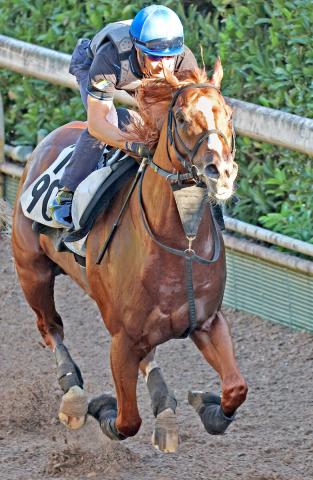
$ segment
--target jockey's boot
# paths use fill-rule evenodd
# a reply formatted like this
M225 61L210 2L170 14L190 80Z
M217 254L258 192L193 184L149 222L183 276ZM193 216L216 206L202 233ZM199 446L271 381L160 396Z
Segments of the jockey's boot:
M66 228L70 228L73 226L71 212L73 196L73 192L66 190L68 189L60 188L58 191L56 196L50 204L49 207L49 212L53 220L58 223L60 227Z

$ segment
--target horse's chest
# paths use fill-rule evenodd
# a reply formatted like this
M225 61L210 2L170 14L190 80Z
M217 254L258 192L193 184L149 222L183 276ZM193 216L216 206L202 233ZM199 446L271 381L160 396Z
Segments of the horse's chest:
M184 258L177 258L174 263L172 258L170 264L159 258L152 264L146 266L142 276L142 282L149 297L150 305L157 305L160 310L166 314L172 315L179 311L184 307L188 310L187 284L193 285L193 293L195 300L205 300L205 304L210 299L214 304L216 299L220 297L220 292L223 291L224 275L220 268L217 269L214 265L210 266L204 266L193 263L192 276L187 272Z
M184 272L183 263L180 258L175 262L168 262L158 255L152 255L149 259L141 273L141 281L148 296L159 304L165 305L173 302L175 298L181 297L184 283Z

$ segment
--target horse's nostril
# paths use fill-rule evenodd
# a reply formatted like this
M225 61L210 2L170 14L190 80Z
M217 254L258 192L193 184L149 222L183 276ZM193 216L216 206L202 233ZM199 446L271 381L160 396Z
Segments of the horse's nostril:
M204 171L205 175L211 178L217 179L219 177L219 173L217 168L214 164L210 164L205 166Z

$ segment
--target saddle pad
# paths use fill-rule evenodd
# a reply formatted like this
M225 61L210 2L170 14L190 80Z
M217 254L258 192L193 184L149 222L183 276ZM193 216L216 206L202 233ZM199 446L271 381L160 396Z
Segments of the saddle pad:
M72 205L73 231L79 231L86 226L92 213L93 208L100 198L98 192L100 188L100 197L102 197L105 190L121 177L134 164L139 165L131 158L127 156L118 150L114 156L115 162L101 168L91 173L84 181L80 183L75 192ZM50 217L48 209L50 204L57 192L63 172L72 155L75 145L73 145L64 149L50 167L41 174L26 190L21 197L21 204L23 212L25 216L40 224L53 228L63 228ZM114 170L115 174L108 184L104 182L111 175ZM85 235L78 235L80 239Z
M59 227L49 215L48 208L49 203L55 196L59 187L60 179L61 178L66 165L69 161L76 145L71 145L63 150L49 168L40 175L25 191L21 196L21 206L25 216L41 224L54 228Z

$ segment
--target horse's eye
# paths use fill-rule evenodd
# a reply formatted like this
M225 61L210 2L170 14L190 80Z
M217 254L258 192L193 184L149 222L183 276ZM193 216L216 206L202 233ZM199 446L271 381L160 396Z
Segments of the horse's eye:
M183 112L182 111L178 111L176 115L176 120L179 126L183 126L185 122L185 117Z

